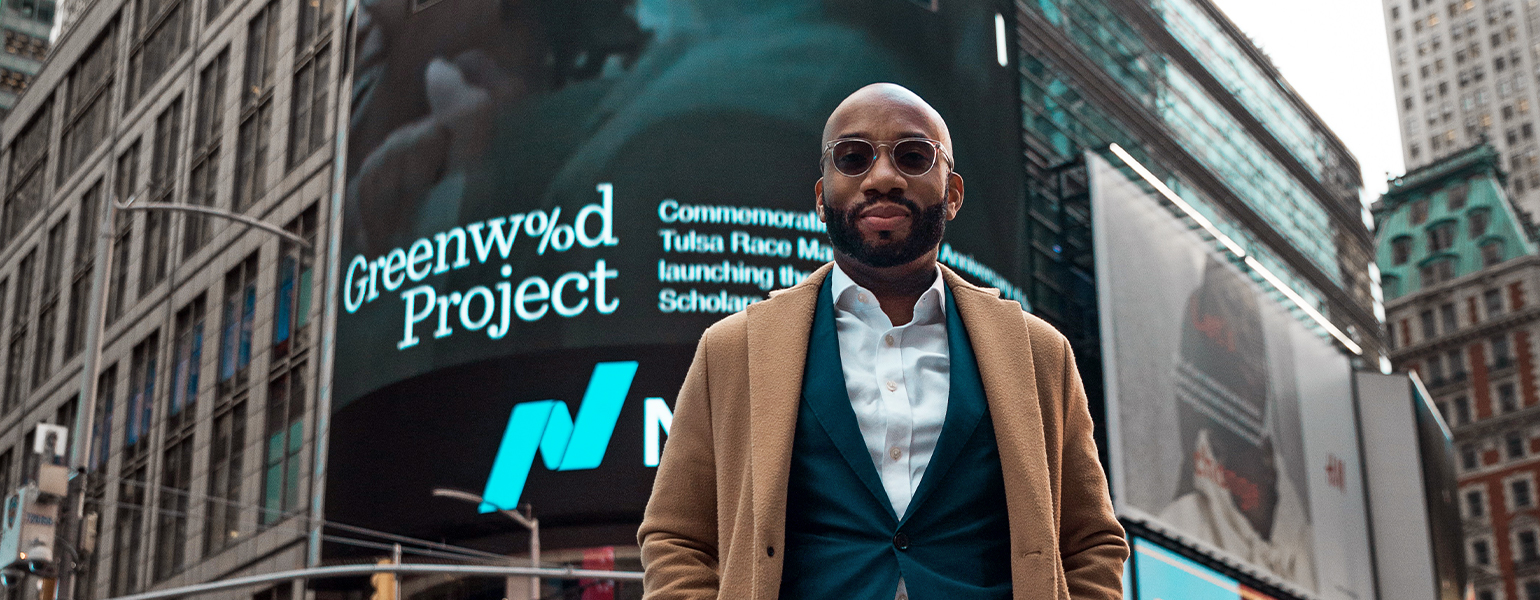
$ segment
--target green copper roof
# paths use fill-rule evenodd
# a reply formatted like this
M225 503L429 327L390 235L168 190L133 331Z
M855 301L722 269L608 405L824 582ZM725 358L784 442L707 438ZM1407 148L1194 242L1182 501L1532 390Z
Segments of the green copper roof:
M1535 243L1525 232L1504 190L1498 151L1483 143L1391 180L1389 190L1375 205L1377 259L1387 300L1408 294L1446 279L1466 276L1492 264L1537 251ZM1424 283L1424 275L1434 279ZM1434 244L1445 246L1434 251ZM1463 190L1463 205L1458 201Z

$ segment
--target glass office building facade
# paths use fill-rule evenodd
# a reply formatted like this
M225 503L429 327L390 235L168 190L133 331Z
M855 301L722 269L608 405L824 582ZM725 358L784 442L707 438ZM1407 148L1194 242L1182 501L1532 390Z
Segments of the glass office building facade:
M1367 364L1374 365L1379 355L1377 303L1372 280L1373 245L1359 197L1361 185L1356 160L1292 90L1262 54L1211 4L1197 0L1043 0L1018 3L1017 19L1025 148L1032 247L1030 296L1035 310L1089 344L1094 321L1086 314L1091 268L1083 194L1074 167L1079 153L1117 144L1127 149L1232 238L1364 347Z

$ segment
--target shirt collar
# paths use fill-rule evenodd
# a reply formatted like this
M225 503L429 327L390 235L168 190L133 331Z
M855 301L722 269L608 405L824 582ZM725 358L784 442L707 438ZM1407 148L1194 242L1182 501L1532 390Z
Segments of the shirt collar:
M861 313L872 310L881 311L880 306L871 292L856 283L835 263L830 274L834 303L836 308L843 311ZM926 289L915 303L912 324L944 323L945 313L945 281L938 264L935 270L935 277L930 287ZM867 302L862 302L863 295Z

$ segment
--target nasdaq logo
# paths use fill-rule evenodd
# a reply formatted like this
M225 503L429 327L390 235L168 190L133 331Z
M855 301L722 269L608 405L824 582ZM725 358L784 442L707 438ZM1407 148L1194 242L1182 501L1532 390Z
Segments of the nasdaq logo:
M637 361L600 363L596 365L574 420L566 401L546 400L518 404L514 408L485 487L479 513L516 508L530 472L537 448L548 470L567 471L594 469L602 462L624 402L638 367Z

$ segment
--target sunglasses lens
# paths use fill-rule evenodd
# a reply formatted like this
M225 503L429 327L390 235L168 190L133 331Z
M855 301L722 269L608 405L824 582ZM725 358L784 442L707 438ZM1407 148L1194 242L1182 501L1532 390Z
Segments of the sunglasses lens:
M935 146L927 142L911 140L901 142L892 148L893 161L898 170L907 175L914 176L922 175L928 172L934 164L936 156L936 150Z
M875 157L875 150L871 144L860 140L847 140L834 145L831 151L833 167L846 176L859 176L869 170Z

